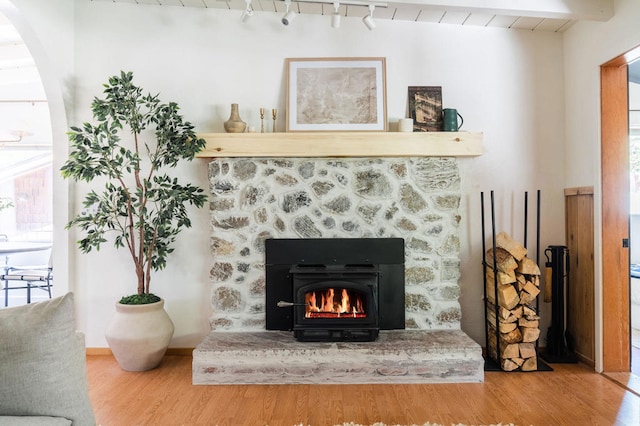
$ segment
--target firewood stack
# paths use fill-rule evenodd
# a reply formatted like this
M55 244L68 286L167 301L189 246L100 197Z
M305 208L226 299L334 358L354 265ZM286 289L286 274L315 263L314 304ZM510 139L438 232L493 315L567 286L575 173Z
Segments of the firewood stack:
M524 371L537 371L536 342L540 335L539 320L536 310L536 298L540 291L540 270L536 262L526 256L527 250L519 243L513 240L508 234L501 232L496 237L496 247L495 252L497 275L497 287L495 289L494 248L487 250L485 260L487 305L488 339L488 353L501 367L505 372L520 369ZM496 321L496 292L498 301L497 317ZM497 336L500 340L498 357Z

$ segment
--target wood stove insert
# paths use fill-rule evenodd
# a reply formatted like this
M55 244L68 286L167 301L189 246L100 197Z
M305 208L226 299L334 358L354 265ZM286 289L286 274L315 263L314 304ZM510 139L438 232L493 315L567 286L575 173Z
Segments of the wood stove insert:
M300 341L371 341L377 338L379 329L404 329L404 240L399 238L379 239L272 239L266 240L266 329L271 330L293 330L295 338Z

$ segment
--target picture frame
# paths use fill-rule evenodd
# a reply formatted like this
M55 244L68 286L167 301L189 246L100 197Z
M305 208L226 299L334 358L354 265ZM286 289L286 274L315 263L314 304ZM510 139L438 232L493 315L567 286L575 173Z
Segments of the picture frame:
M387 131L386 68L386 58L380 57L358 58L286 58L287 84L286 132L347 131Z
M408 86L408 93L409 113L413 121L413 132L443 131L442 106L442 90L441 86Z

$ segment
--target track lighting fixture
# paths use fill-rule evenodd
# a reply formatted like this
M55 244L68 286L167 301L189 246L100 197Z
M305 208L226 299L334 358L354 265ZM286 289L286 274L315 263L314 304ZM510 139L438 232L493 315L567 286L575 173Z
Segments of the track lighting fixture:
M377 2L374 0L296 0L297 2L327 5L333 5L334 10L331 14L331 24L332 28L339 28L341 25L341 20L340 5L347 6L351 5L356 6L368 6L369 13L361 20L369 30L373 30L376 26L373 16L376 6L386 8L388 4ZM282 16L281 21L283 25L287 26L295 19L298 14L292 7L292 0L284 0L284 4L286 9L284 16ZM241 21L246 22L250 20L254 12L252 0L245 0L246 6L241 15Z
M369 30L373 30L376 26L375 22L373 19L373 14L375 9L375 5L371 4L368 6L369 10L369 14L367 15L363 18L363 22Z
M253 8L251 2L251 0L245 0L246 4L246 9L242 12L241 19L242 22L246 22L250 19L253 14Z
M295 11L291 10L290 9L291 4L291 0L285 0L286 12L282 19L282 21L283 25L288 26L293 19L294 19L296 15Z
M253 8L251 2L251 0L245 0L246 4L246 7L241 16L241 20L242 22L246 22L250 19L253 14Z
M331 24L332 28L340 28L341 16L339 12L340 3L339 2L335 2L333 3L334 9L334 14L333 12L332 17Z

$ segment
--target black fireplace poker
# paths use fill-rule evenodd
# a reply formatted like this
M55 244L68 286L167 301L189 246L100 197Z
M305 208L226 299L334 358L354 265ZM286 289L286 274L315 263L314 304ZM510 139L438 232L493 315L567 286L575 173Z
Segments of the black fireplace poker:
M551 283L546 283L546 285L551 285L551 305L552 315L551 324L547 334L547 343L546 350L539 356L550 363L577 363L578 359L572 347L572 341L569 332L566 328L568 321L568 314L567 310L568 304L569 262L569 252L567 246L557 245L550 245L545 251L545 255L552 270L552 274Z

